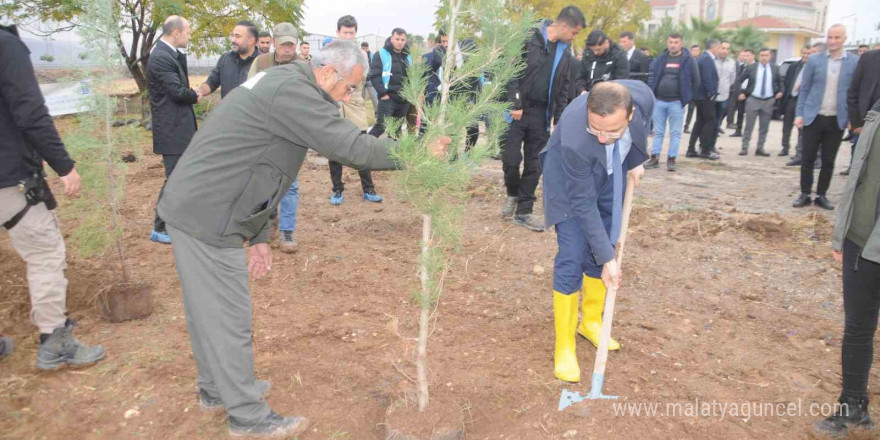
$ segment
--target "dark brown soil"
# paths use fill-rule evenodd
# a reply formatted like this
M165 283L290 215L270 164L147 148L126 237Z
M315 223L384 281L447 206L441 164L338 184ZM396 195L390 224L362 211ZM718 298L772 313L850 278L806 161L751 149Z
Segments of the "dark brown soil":
M561 413L556 409L562 389L587 393L595 350L588 342L577 340L583 383L566 385L553 377L552 265L556 249L554 233L532 233L500 220L499 211L504 199L499 162L488 161L470 190L462 251L453 260L434 319L428 351L432 399L460 409L469 439L809 439L810 425L821 417L807 413L810 405L834 402L840 388L841 273L828 254L834 213L790 209L789 191L796 186L797 174L783 167L783 158L736 157L736 141L722 140L723 166L681 159L678 174L652 170L638 191L612 333L623 346L609 358L604 391L620 401L591 401ZM256 375L274 384L268 401L277 412L307 416L313 424L301 439L381 439L389 405L405 397L416 369L413 365L418 309L411 296L418 288L419 217L393 191L389 172L373 173L383 204L363 203L356 172L346 170L346 203L338 207L329 206L330 185L327 167L309 164L300 173L299 253L276 253L271 275L252 283ZM35 368L37 334L28 320L29 306L25 269L5 234L0 234L0 333L14 338L17 352L0 362L0 439L226 439L225 414L200 413L195 390L196 375L171 247L148 242L156 196L164 178L159 157L149 155L130 165L124 206L125 236L136 279L152 284L154 311L148 318L115 324L100 319L93 298L115 274L108 270L111 260L69 257L69 312L79 323L78 338L107 347L108 358L92 368L40 374ZM802 414L730 416L659 414L655 416L615 414L615 403L684 404L695 401L728 404L801 404ZM61 203L62 228L69 233L78 220L64 216L65 201ZM829 196L837 202L843 182L837 176ZM142 149L149 153L149 134L144 135ZM876 367L870 383L879 383ZM871 438L876 432L851 438Z

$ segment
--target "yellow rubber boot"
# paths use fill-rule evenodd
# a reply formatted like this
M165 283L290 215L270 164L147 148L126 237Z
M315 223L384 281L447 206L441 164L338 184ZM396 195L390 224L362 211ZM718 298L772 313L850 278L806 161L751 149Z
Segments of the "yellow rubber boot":
M555 376L561 380L575 383L580 381L580 368L578 364L576 350L576 333L578 314L578 297L576 293L565 295L554 291L555 342L555 352L554 356Z
M579 334L591 342L594 346L598 347L599 340L602 324L602 315L604 308L606 293L606 288L602 280L584 276L583 289L582 316L582 321L577 330ZM609 342L609 351L620 350L620 345L615 339L611 338Z

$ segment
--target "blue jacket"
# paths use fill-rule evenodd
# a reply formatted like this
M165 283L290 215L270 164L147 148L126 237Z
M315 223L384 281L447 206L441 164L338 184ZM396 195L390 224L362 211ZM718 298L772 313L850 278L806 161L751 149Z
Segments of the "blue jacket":
M819 53L809 57L802 71L802 81L798 93L798 99L795 113L797 117L804 117L804 127L812 124L820 110L825 90L828 64L828 53ZM841 130L845 128L848 121L847 96L847 91L851 83L859 58L851 54L845 54L843 59L838 81L837 100L837 115L838 125Z
M686 50L682 50L682 58L679 77L681 90L681 102L683 106L692 101L693 97L693 88L692 84L693 78L692 68L694 64L691 60L690 53ZM652 63L650 69L649 82L649 86L652 92L656 95L658 90L659 81L665 67L669 54L668 50L664 50Z
M441 81L440 76L440 71L446 51L442 46L438 46L438 47L422 56L424 62L428 68L427 73L429 75L426 90L426 102L431 104L438 94Z
M718 86L719 80L715 63L713 57L707 52L705 52L697 58L697 63L700 73L700 83L693 98L695 100L710 100L715 98L718 94Z
M586 131L588 93L580 96L570 103L562 115L547 145L539 154L542 166L543 180L543 202L546 225L551 226L571 218L577 218L598 265L602 265L615 258L615 251L608 232L611 228L611 197L602 197L611 191L612 180L607 171L606 147L599 143L597 138ZM624 170L630 170L644 163L648 158L646 147L654 105L654 96L647 85L638 80L617 80L631 91L634 101L634 114L629 126L633 144L623 163Z

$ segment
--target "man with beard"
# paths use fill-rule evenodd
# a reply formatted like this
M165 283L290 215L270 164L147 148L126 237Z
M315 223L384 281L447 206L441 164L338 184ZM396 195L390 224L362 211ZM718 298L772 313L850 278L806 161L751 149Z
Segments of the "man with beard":
M232 42L232 50L223 54L205 82L200 87L199 91L202 96L207 96L220 86L221 92L221 98L226 96L229 92L245 81L249 70L254 60L259 54L256 45L258 33L256 26L251 21L240 21L235 26L230 37Z
M269 53L273 43L273 39L270 33L266 31L263 31L259 33L257 45L260 53L263 54Z

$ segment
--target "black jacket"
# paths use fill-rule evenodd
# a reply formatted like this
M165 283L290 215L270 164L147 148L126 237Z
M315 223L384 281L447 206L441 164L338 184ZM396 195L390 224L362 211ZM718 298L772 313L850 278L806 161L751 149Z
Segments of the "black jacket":
M636 73L645 74L649 73L650 67L650 61L646 55L639 50L635 49L632 56L629 60L629 68L630 73Z
M582 72L576 86L578 95L583 91L589 91L593 83L599 80L605 81L609 80L628 79L630 70L629 63L626 52L614 43L610 43L610 48L602 56L596 57L589 48L585 49L582 60Z
M531 36L527 41L523 51L523 55L526 67L520 76L511 80L508 84L508 99L513 105L513 110L520 110L524 108L523 101L534 84L545 62L554 62L548 56L548 48L542 32L552 21L544 20L539 27L532 30ZM550 104L549 113L552 118L558 120L571 98L571 64L572 56L562 56L557 66L550 95ZM557 50L562 49L561 43L557 43ZM571 46L566 45L565 51Z
M805 64L804 60L800 60L789 67L784 78L783 83L783 99L786 100L790 99L798 75L803 68Z
M875 103L880 102L880 73L880 50L873 50L866 53L861 56L853 76L851 84L847 94L848 116L851 124L853 128L863 127L867 113L874 105Z
M737 80L740 83L748 78L748 83L745 90L740 91L745 94L747 98L752 95L753 92L756 85L757 71L758 67L762 65L758 61L745 68L740 76ZM771 62L767 64L770 66L772 78L772 95L783 92L783 82L781 76L780 78L778 67Z
M215 91L219 86L221 89L221 99L241 84L245 82L252 63L261 52L256 48L251 55L247 59L242 59L236 51L228 51L221 56L216 65L212 70L205 83L209 85L211 92Z
M371 60L370 69L367 79L373 86L376 91L379 98L387 94L398 101L402 101L403 98L398 96L403 87L404 82L408 72L408 67L407 58L409 55L409 47L406 45L400 53L396 53L389 38L387 38L384 47L391 55L392 64L390 77L387 89L382 80L382 64L381 55L379 50L375 51Z
M163 41L158 41L154 47L149 59L147 69L149 84L149 96L152 114L153 152L157 154L183 154L198 127L192 105L197 102L197 94L190 86L187 73L186 55L174 50Z
M70 158L49 114L29 57L29 51L21 40L6 28L0 25L0 189L18 185L20 181L33 175L34 171L41 166L44 159L59 176L66 176L74 167L74 161Z

